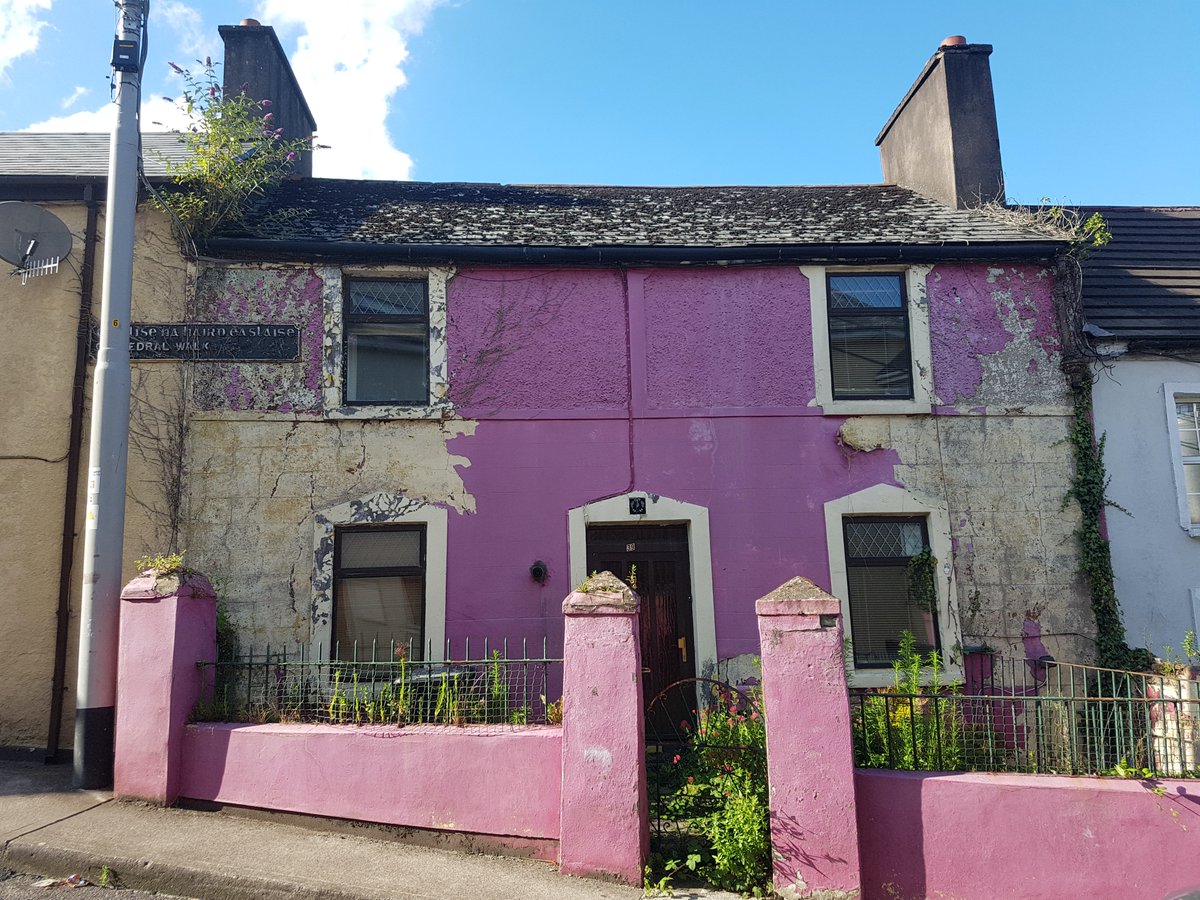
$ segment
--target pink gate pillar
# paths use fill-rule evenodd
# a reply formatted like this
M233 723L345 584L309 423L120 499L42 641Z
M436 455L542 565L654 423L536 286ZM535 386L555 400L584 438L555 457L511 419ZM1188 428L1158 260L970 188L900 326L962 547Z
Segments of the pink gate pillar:
M170 806L178 797L183 734L189 715L201 693L202 675L196 663L216 660L216 598L208 579L199 575L159 577L152 571L132 580L122 591L120 626L114 772L114 793L119 797L136 798Z
M839 601L808 580L796 577L756 603L760 636L770 798L771 837L774 854L774 885L783 897L819 896L826 898L855 894L860 886L860 873L852 744Z
M607 571L593 577L563 601L564 635L562 786L559 863L562 872L579 875L607 876L640 886L649 845L643 706L638 609L638 599L629 588Z

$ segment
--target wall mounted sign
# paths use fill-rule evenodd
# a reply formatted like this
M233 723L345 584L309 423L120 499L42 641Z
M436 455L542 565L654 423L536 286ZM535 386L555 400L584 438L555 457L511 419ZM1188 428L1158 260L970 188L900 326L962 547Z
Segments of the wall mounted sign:
M130 359L142 360L255 361L293 361L299 358L299 326L266 324L133 324L131 328Z

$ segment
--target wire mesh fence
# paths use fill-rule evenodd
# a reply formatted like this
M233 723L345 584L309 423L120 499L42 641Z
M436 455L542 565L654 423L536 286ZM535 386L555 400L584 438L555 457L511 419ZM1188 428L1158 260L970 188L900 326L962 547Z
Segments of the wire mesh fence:
M465 641L457 655L448 641L439 660L431 647L422 648L410 642L334 648L329 654L300 645L294 649L265 647L261 652L247 652L235 660L201 664L202 697L193 714L193 721L254 722L292 722L369 725L518 725L555 724L561 721L561 701L548 697L551 685L561 685L561 659L548 657L545 640L531 656L527 642L521 642L519 653L506 641L496 646Z
M855 692L850 699L856 764L865 767L943 771L966 771L1187 777L1198 775L1196 752L1198 701L1176 697L1120 697L1029 695L904 694Z

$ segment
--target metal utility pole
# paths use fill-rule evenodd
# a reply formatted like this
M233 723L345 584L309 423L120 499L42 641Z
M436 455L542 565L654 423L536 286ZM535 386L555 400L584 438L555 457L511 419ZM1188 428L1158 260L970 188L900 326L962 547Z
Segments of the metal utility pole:
M118 116L111 140L105 217L104 268L98 361L93 381L74 747L74 784L80 788L97 789L112 786L117 659L131 382L129 352L135 214L138 189L140 70L144 58L141 40L149 0L118 0L119 16L112 60Z

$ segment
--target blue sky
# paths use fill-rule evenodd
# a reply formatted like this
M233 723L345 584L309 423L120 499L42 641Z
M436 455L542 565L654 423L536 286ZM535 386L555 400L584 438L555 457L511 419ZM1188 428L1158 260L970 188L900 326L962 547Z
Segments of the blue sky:
M522 183L709 184L813 184L878 182L881 177L874 137L942 37L953 33L996 47L991 62L1010 200L1092 204L1200 205L1200 1L1180 0L1141 3L1062 0L970 2L709 2L702 0L246 0L153 0L144 120L165 120L179 86L166 64L222 54L216 27L249 15L276 27L331 149L317 155L317 175ZM116 12L107 0L0 0L0 129L105 130L108 126L108 64Z

